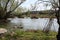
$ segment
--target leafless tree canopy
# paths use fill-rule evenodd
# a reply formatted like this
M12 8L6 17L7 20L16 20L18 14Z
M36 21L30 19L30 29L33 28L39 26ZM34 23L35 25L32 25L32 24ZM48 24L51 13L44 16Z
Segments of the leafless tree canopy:
M3 9L0 9L1 14L0 15L4 15L1 17L3 18L14 11L15 11L15 9L21 5L25 0L0 0L0 7ZM5 13L2 13L3 12Z

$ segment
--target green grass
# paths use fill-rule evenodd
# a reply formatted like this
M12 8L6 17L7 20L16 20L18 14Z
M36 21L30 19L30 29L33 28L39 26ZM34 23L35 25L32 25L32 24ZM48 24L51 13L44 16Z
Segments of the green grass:
M9 28L9 25L8 26L5 24L5 25L0 25L0 28L6 28L7 30L10 30L6 33L5 34L2 34L2 36L0 36L0 40L56 40L56 35L57 35L57 32L51 31L49 33L46 33L40 30L31 30L29 31L28 29L27 31L24 31L20 29L14 29L14 28L11 28L11 27ZM7 27L8 27L8 28ZM12 30L11 30L12 29Z
M18 29L14 29L14 31L9 32L5 34L5 35L0 38L0 40L56 40L56 36L57 34L58 33L51 31L48 33L46 33L40 30L37 30L36 33L33 29L33 31L25 31Z

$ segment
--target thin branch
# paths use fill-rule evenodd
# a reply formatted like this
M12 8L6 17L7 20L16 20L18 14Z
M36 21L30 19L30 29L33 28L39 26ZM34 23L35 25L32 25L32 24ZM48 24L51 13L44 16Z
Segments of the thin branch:
M11 3L10 10L11 12L11 8L14 2L14 1Z
M22 1L21 3L16 6L13 10L8 12L10 14L11 13L23 3Z
M6 5L4 9L6 11L7 10L7 6L10 0L8 0L6 3Z

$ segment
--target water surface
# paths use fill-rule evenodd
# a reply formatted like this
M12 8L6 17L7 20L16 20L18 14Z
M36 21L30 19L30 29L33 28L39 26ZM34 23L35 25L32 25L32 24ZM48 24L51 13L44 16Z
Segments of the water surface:
M10 21L11 19L10 23L12 26L16 26L14 25L18 26L22 26L24 30L30 29L31 31L31 29L36 30L43 30L44 27L46 27L49 21L49 18L44 18L32 19L28 17L29 18L24 17L26 18L20 18L14 17L16 18L9 18ZM57 21L56 17L53 21L53 23L51 27L51 30L56 31L58 31L58 28L59 26L57 22Z

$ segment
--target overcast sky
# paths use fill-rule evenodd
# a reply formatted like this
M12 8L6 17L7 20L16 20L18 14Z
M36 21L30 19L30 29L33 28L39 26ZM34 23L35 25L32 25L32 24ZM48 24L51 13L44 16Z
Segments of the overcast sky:
M32 5L38 0L26 0L21 6L25 8L30 9L31 7L31 3ZM46 3L41 3L41 4L36 6L38 7L37 10L45 10L45 9L49 10L51 7L52 6L48 6L46 9L46 6L43 5Z

